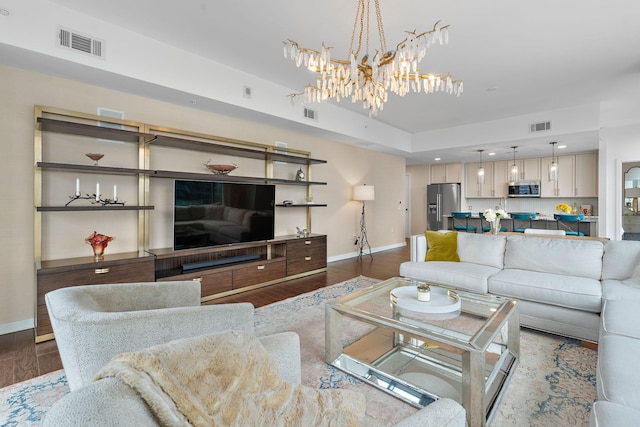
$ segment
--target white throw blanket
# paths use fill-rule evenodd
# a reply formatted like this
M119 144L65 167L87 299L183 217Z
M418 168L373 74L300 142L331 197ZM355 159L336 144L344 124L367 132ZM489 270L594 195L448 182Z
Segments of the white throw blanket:
M244 332L230 331L174 341L134 353L122 354L116 357L100 371L96 378L117 377L136 390L156 415L161 425L174 426L357 426L363 422L366 403L363 394L348 390L317 390L298 384L287 383L280 378L275 364L257 338Z

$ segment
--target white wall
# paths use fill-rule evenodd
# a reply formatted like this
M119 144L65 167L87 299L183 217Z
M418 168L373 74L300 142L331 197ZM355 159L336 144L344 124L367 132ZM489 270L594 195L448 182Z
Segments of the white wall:
M607 209L600 209L599 220L599 227L605 227L599 235L615 239L620 239L623 233L622 226L622 178L623 174L622 163L640 162L640 123L615 127L602 128L600 135L600 166L601 176L599 184L599 198L601 206L605 205Z
M313 157L327 160L328 164L313 166L312 180L327 182L327 186L312 186L315 201L329 204L327 208L312 208L312 231L328 235L328 257L334 259L355 256L357 248L353 245L353 235L359 232L360 203L352 201L352 186L364 183L376 186L376 200L367 203L368 238L373 249L377 250L404 245L404 211L398 209L398 201L404 202L405 162L403 158L275 127L245 121L232 117L215 114L11 67L0 66L0 128L2 132L0 147L4 161L0 173L0 199L4 204L0 214L0 334L33 327L35 301L33 197L34 181L33 120L35 104L94 114L99 106L125 112L125 119L273 145L277 141L287 142L290 148L310 151ZM107 250L107 254L135 250L134 228L124 224L130 220L128 213L85 215L79 212L57 214L43 214L43 222L48 231L43 234L43 258L49 259L91 255L90 249L83 241L94 230L116 237ZM170 188L154 180L157 191L151 195L156 211L152 212L151 247L170 246L170 232L162 223L169 209ZM303 210L284 211L278 208L276 215L277 234L293 234L296 226L305 226ZM46 196L57 202L64 200L75 190L75 174L57 179L45 189ZM137 198L127 182L118 183L118 196L133 202ZM79 163L88 162L84 155L88 150L68 147L64 150ZM104 165L119 163L122 158L114 150L101 161ZM83 192L95 190L95 175L82 180ZM211 157L208 153L190 160L196 170ZM109 196L115 178L104 176L101 186ZM243 174L252 175L252 166L238 159ZM286 198L291 190L285 189L277 197Z

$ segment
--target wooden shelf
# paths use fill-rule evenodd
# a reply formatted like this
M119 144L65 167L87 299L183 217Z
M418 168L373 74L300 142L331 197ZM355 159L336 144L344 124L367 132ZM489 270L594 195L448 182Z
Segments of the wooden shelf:
M149 174L150 171L143 169L138 169L90 165L83 165L62 163L44 162L37 162L36 166L42 169L51 170L57 170L73 172L82 172L102 174L130 175Z
M39 117L37 121L42 131L92 137L103 139L137 143L143 138L145 140L153 139L153 135L138 132L80 123Z
M311 203L306 203L302 204L276 204L277 207L327 207L327 204Z
M60 212L83 211L132 211L149 210L153 210L156 208L153 206L108 206L72 206L39 206L35 208L39 212Z
M327 182L307 181L303 181L258 177L249 177L234 175L217 175L210 173L199 173L141 169L113 167L46 162L37 162L36 166L42 169L75 172L80 172L101 174L134 175L144 174L154 178L188 179L199 180L229 182L243 182L286 185L298 185L302 186L311 185L327 185Z
M148 142L153 145L174 148L187 149L199 151L209 152L226 155L230 155L261 160L265 160L278 161L305 165L322 164L327 162L323 160L298 156L240 147L236 147L210 142L200 141L163 135L154 135L154 138Z
M141 138L147 143L160 146L208 152L264 160L277 161L303 165L322 164L327 162L324 160L248 148L238 147L164 135L151 133L144 133L75 122L39 117L37 121L41 130L51 132L67 134L138 143Z

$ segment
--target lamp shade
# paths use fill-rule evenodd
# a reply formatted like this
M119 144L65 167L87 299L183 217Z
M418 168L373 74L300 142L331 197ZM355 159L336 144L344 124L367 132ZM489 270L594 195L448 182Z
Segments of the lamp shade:
M375 200L375 193L374 186L360 185L354 187L353 194L353 199L357 201L366 201Z
M631 198L640 197L640 187L634 187L632 188L626 188L625 191L625 198Z

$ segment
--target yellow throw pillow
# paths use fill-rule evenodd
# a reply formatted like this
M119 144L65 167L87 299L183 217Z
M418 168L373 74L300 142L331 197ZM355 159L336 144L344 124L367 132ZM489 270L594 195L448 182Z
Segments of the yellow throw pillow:
M442 233L433 231L425 231L428 249L426 254L425 261L444 261L459 262L460 260L457 251L457 237L458 233L454 231L446 233Z

